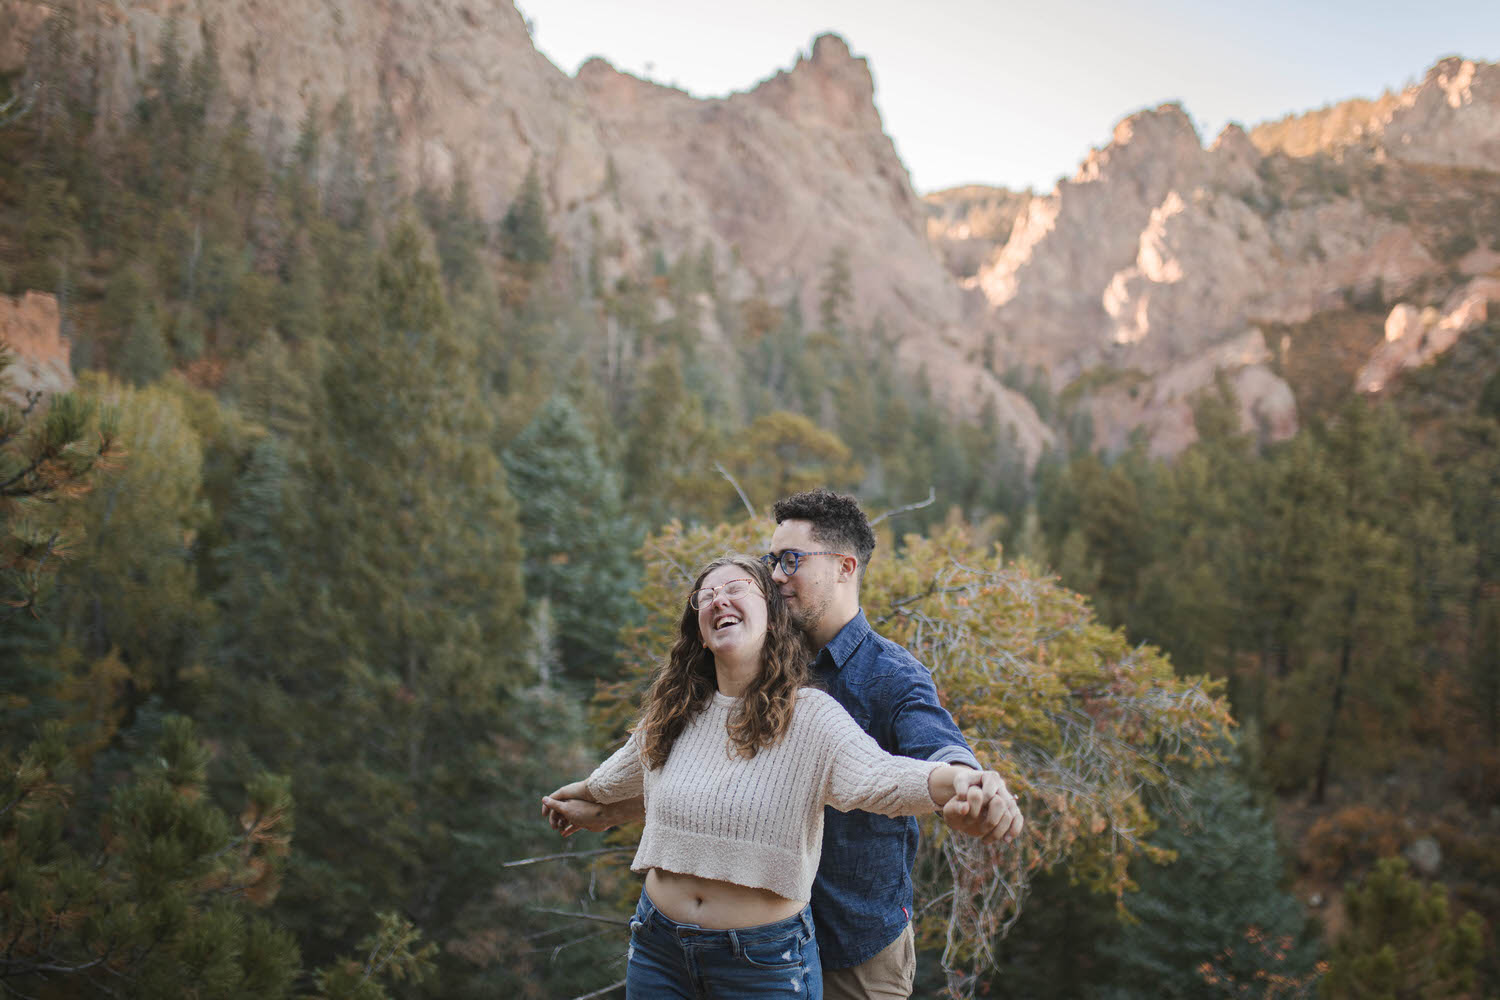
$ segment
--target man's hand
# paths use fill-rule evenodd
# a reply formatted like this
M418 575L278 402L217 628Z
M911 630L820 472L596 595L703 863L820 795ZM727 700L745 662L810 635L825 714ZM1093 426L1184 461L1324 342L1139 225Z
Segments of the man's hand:
M644 801L640 797L604 806L591 800L583 782L573 782L542 798L542 810L550 825L565 838L581 831L603 832L616 826L642 819L644 815Z
M992 771L970 772L962 794L956 795L947 802L942 810L944 822L956 831L991 842L1011 843L1022 832L1024 821L1015 799L998 773Z

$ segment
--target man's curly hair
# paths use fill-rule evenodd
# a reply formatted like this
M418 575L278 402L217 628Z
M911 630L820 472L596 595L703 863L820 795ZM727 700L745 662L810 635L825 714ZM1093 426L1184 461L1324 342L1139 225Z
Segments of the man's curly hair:
M859 562L859 573L862 578L876 544L875 537L868 520L854 497L836 493L824 487L794 494L777 501L771 510L776 524L789 520L806 520L812 524L811 534L814 540L834 550L854 554Z

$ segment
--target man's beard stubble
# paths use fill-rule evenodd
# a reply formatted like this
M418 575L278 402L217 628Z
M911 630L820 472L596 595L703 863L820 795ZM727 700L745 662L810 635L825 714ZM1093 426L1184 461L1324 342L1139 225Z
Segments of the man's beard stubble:
M810 637L821 623L825 616L831 603L831 598L825 597L814 605L807 604L804 599L798 602L804 606L791 610L790 615L791 620L796 629L805 637ZM818 651L812 650L813 654Z

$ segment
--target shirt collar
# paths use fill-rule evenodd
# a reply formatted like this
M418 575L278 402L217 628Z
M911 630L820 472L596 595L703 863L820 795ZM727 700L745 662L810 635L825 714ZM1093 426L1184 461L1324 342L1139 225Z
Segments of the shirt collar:
M826 659L835 667L841 669L872 630L861 607L819 654L819 659Z

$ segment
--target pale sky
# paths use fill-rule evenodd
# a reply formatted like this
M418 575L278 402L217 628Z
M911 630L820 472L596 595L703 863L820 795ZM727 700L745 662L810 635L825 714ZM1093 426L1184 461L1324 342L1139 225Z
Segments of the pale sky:
M620 69L709 98L748 89L806 54L817 34L834 30L870 62L881 117L919 193L972 182L1048 191L1061 176L1071 176L1090 148L1107 143L1115 122L1135 110L1177 100L1193 118L1206 144L1231 120L1250 125L1353 97L1372 97L1418 80L1438 58L1455 53L1476 60L1500 61L1500 0L1231 0L927 0L923 3L865 0L516 0L541 51L570 75L589 57L599 54Z

